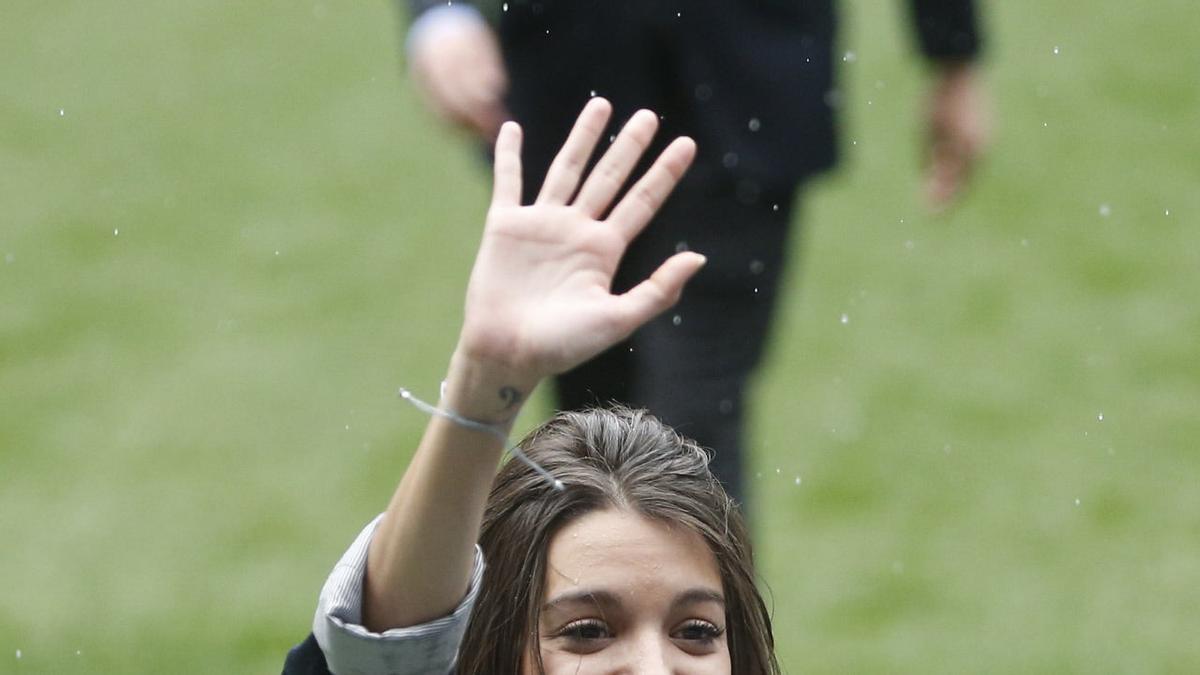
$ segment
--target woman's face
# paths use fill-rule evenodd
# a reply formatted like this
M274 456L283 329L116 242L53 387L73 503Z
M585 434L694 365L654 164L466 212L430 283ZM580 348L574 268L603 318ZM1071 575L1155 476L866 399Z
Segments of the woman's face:
M584 675L646 674L730 675L731 669L727 638L724 594L716 559L699 535L683 527L673 527L626 511L611 509L591 513L567 525L552 538L548 552L545 590L538 628L541 654L547 675L573 674ZM527 655L522 670L527 675L537 672L534 659Z

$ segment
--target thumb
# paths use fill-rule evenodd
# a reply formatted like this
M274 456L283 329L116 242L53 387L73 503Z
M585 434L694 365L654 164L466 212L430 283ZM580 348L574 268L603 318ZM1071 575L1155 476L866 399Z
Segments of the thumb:
M676 303L681 295L685 284L703 267L707 260L703 255L689 251L676 254L669 258L648 278L617 298L618 321L624 334L628 335L641 326Z

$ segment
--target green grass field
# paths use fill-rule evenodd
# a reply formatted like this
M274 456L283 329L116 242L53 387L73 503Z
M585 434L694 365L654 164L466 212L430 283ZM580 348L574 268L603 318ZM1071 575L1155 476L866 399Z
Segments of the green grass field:
M362 523L383 507L425 420L394 397L398 384L434 393L457 328L460 298L487 199L487 174L468 142L435 124L399 74L397 18L386 3L9 2L0 26L0 673L278 673L286 647L304 637L323 576ZM1200 53L1194 46L1200 15L1189 0L1053 2L989 3L990 67L998 123L994 150L963 207L940 218L924 214L916 197L921 71L898 3L846 3L847 159L840 172L809 190L788 295L758 394L754 431L759 557L774 606L780 657L788 673L1200 673L1200 308Z

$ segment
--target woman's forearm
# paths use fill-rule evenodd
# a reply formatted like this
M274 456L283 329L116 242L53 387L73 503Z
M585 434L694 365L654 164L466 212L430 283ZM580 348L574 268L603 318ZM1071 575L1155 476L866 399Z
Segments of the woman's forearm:
M440 417L434 417L427 427L424 436L375 533L369 552L364 592L364 626L375 632L415 625L448 615L461 601L467 590L484 507L504 447L500 439L492 434L468 429ZM537 383L537 378L508 366L459 352L452 358L441 406L466 418L507 428Z

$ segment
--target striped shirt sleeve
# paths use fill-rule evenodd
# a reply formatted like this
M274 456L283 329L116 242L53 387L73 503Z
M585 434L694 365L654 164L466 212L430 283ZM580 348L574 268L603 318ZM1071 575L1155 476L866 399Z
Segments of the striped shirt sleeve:
M321 592L313 625L313 632L326 658L329 669L335 675L424 675L438 673L452 673L459 645L481 585L484 563L481 551L476 547L472 576L466 596L450 615L420 625L374 633L362 626L362 597L368 547L379 521L378 517L364 528L330 574Z

